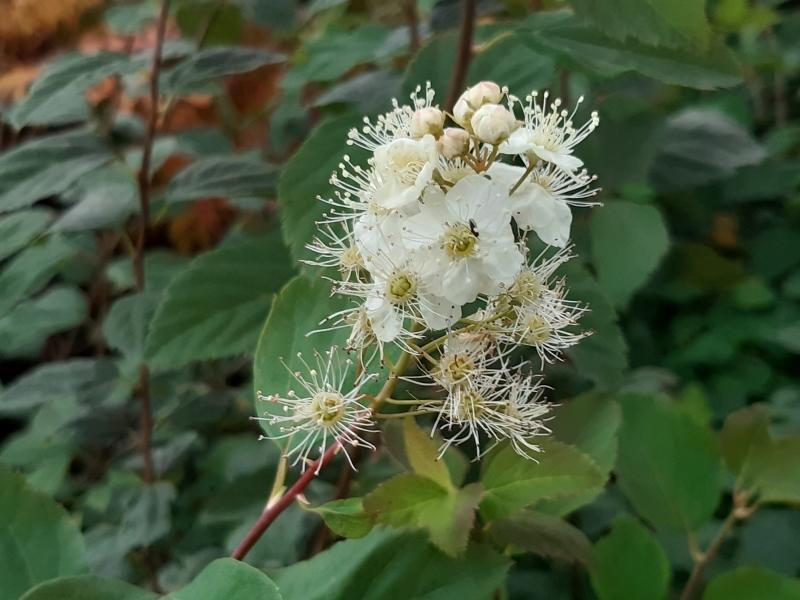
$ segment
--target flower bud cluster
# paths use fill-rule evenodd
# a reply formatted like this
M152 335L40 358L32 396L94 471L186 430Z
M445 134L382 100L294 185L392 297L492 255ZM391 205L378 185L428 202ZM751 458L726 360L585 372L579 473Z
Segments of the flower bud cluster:
M360 387L377 357L384 358L387 344L413 356L423 371L414 381L430 387L433 398L419 400L420 410L433 413L446 447L471 440L479 446L480 439L507 440L525 457L539 449L531 439L548 432L541 419L548 407L540 400L544 388L528 363L513 366L508 354L521 346L530 347L543 363L553 361L586 334L576 327L585 307L567 298L567 281L555 273L571 256L569 241L573 206L590 206L597 191L573 150L599 123L595 112L580 128L573 125L574 114L561 109L561 101L533 92L522 101L494 82L480 82L462 93L450 114L435 104L432 88L416 89L408 106L393 102L393 110L349 133L348 143L369 151L368 161L358 164L345 155L331 181L336 190L333 196L319 199L328 205L316 239L307 246L318 257L309 264L338 271L332 279L334 293L351 298L353 307L331 316L326 328L348 328L347 349L359 357ZM308 394L304 402L297 403L291 417L324 429L332 419L319 418L321 397ZM529 257L528 243L532 233L551 249ZM338 393L322 399L334 406L350 406L344 400L355 396ZM363 412L353 408L351 422L363 428Z

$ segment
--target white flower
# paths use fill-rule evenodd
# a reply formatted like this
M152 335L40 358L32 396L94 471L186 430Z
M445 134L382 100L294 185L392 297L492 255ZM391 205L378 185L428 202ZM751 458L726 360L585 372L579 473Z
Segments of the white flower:
M366 267L364 260L355 242L354 236L348 220L337 223L338 227L323 223L318 225L319 235L305 247L318 255L316 260L301 260L305 264L327 268L335 268L339 270L342 279L347 280L355 276Z
M473 115L470 120L472 130L478 139L482 142L495 145L506 140L517 127L517 121L513 114L506 108L498 104L483 104Z
M259 391L258 398L272 405L264 417L254 417L277 427L277 432L261 438L280 439L289 438L286 457L294 457L292 465L302 462L304 470L312 452L322 457L329 442L337 441L344 449L347 456L346 446L363 446L374 449L373 445L364 439L362 434L373 432L370 410L361 404L361 387L375 376L364 377L348 391L344 391L352 363L349 359L342 362L335 347L326 352L326 356L315 353L316 364L313 368L303 358L301 354L296 355L307 373L292 371L296 389L291 389L285 396L278 394L264 395Z
M350 282L339 282L336 288L337 292L362 298L371 327L377 339L384 343L394 341L411 351L404 340L420 336L412 330L415 325L434 330L445 329L457 321L460 316L460 308L434 292L429 284L430 277L427 271L432 265L418 252L408 251L403 246L387 245L382 248L371 248L369 261L370 281Z
M438 161L436 141L433 136L428 134L418 140L406 139L399 139L376 149L374 157L375 170L380 175L380 183L375 190L373 200L379 205L385 208L403 211L413 214L417 209L417 203L425 188L432 182L434 170Z
M442 133L445 119L445 114L439 108L433 107L425 107L417 110L412 114L410 125L410 135L414 138L420 138L428 134L438 138Z
M450 127L452 128L445 128L441 136L438 140L439 151L442 156L448 159L453 159L467 153L469 149L470 135L462 129Z
M479 175L470 175L461 179L445 194L437 188L430 188L424 199L420 213L407 220L403 232L405 242L409 247L423 249L422 253L433 265L427 281L433 292L459 305L472 301L480 294L495 294L502 285L511 282L522 264L523 256L515 241L511 226L507 189Z
M539 379L523 374L523 365L511 369L506 361L501 361L492 369L486 369L462 384L451 387L436 422L443 432L444 442L440 451L441 456L450 445L463 443L472 440L476 447L476 460L502 440L510 440L515 450L527 458L532 458L531 453L541 450L530 439L549 432L540 418L550 410L547 405L540 401L544 389ZM481 439L484 435L491 440L489 447L481 446Z
M521 105L524 116L524 125L511 134L508 140L501 145L500 152L506 154L520 154L526 156L530 162L539 159L549 162L566 171L572 173L582 166L583 162L572 154L574 147L586 138L599 124L599 118L596 112L592 112L589 120L576 130L572 120L583 99L581 97L572 113L561 109L561 100L557 99L548 105L549 92L544 92L541 104L538 103L538 92L534 92L526 98L527 105Z
M464 127L468 127L473 114L484 104L498 104L501 100L505 90L492 81L483 81L470 87L459 97L454 106L453 110L453 114L455 121Z
M534 230L541 240L548 245L564 247L569 239L572 216L570 206L589 206L599 204L585 199L595 196L598 190L588 187L597 177L590 176L585 172L569 175L549 163L544 165L540 163L516 189L509 199L515 221L522 230ZM501 183L511 189L526 172L526 168L495 162L490 166L488 173L494 181Z

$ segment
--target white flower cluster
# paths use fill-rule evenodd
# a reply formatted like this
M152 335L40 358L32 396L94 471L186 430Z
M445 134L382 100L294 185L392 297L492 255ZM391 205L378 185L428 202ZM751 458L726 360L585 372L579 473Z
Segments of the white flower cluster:
M357 164L346 155L330 182L337 188L332 198L319 198L328 205L318 237L308 246L318 257L309 264L338 269L333 292L354 299L352 307L331 317L327 326L349 328L348 350L358 353L361 373L366 373L373 359L385 357L385 344L395 344L418 360L425 374L411 379L445 392L445 397L420 400L418 409L434 413L447 446L487 437L493 440L509 439L522 455L538 449L530 439L547 431L540 417L546 412L540 379L525 373L529 365L510 365L509 352L521 345L533 347L543 361L551 361L585 335L574 327L585 308L566 298L566 282L554 274L559 266L572 257L568 244L573 206L593 206L593 180L572 150L599 125L596 112L581 127L574 124L575 111L563 110L560 100L534 91L522 101L493 82L481 82L463 93L449 115L437 106L430 85L411 94L411 105L393 104L393 110L349 133L348 143L371 153L365 164ZM532 232L555 251L529 258L528 235ZM279 401L301 413L308 410L296 401ZM307 390L305 404L315 404L318 391ZM428 342L435 331L441 337Z

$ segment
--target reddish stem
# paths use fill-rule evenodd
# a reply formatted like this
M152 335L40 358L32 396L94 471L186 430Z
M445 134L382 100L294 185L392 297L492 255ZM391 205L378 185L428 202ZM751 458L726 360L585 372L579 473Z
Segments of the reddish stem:
M475 0L463 0L462 5L461 23L459 37L458 53L456 59L456 63L450 81L446 103L445 105L448 110L451 110L466 84L467 73L472 56L472 44L475 16Z
M283 495L279 500L265 509L242 541L232 553L231 557L241 561L278 516L292 504L297 496L303 492L323 467L329 463L341 446L335 441L321 457L309 465L299 478Z

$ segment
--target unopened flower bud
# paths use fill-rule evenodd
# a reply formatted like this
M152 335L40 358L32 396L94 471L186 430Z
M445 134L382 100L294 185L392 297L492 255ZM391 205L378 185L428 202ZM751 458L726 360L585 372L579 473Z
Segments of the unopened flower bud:
M482 142L490 144L498 144L506 140L509 136L517 127L517 121L513 114L506 108L497 104L484 104L475 112L470 121L473 132Z
M446 158L451 159L465 154L468 150L470 137L468 133L462 129L458 128L446 128L438 141L439 149L440 153Z
M462 96L476 110L485 104L498 104L502 98L502 89L495 83L491 81L482 81L470 87Z
M412 116L410 126L410 133L412 138L420 138L427 134L437 137L442 133L445 117L444 113L440 109L433 107L425 107L415 111Z
M453 108L453 116L455 121L460 125L465 128L469 127L469 123L471 118L474 113L474 109L470 106L465 97L466 92L460 96Z

